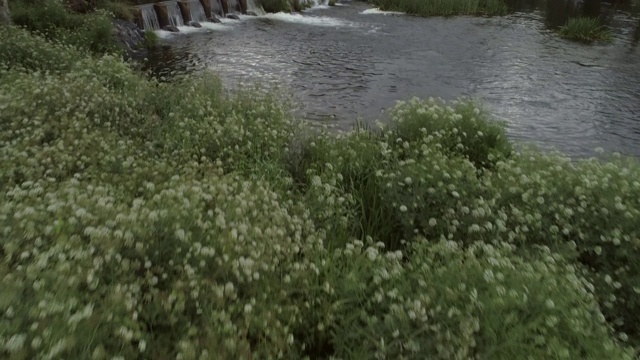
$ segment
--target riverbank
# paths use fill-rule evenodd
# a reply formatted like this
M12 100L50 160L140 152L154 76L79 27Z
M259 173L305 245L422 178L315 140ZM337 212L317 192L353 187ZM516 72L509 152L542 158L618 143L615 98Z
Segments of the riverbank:
M273 94L256 91L228 91L208 72L162 84L137 73L116 56L91 55L92 42L78 48L50 37L46 39L15 28L0 27L0 175L1 206L0 325L0 355L9 358L163 358L399 358L509 358L586 357L602 359L631 359L639 342L637 287L640 265L635 259L640 235L640 167L636 161L618 157L577 161L533 150L514 149L500 124L475 103L410 99L391 110L392 123L376 131L361 129L339 135L311 130L291 116L287 103Z

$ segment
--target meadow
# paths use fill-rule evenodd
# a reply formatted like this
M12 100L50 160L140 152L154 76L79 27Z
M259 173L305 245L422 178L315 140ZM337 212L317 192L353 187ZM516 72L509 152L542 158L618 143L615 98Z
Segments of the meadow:
M599 159L576 160L512 143L501 125L474 100L406 99L389 111L390 122L371 129L361 125L343 134L316 128L292 117L288 96L254 89L228 91L214 74L204 73L159 82L137 70L91 36L76 37L62 24L42 29L0 27L0 357L10 359L305 359L516 359L634 359L640 344L640 264L635 257L640 245L640 168L637 160L610 153ZM108 23L108 13L96 13L98 27ZM86 21L83 34L100 34Z

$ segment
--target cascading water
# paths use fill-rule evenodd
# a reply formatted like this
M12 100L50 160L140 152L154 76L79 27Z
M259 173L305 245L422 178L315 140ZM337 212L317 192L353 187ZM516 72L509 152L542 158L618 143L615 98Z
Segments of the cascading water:
M238 0L227 0L228 5L228 9L229 13L241 13L241 9L240 4Z
M247 10L254 13L259 16L265 15L266 13L261 5L260 6L257 0L247 0Z
M189 3L189 9L190 13L191 21L199 22L203 22L206 21L206 17L204 9L202 5L199 0L190 0Z
M221 2L221 0L210 0L211 11L212 15L216 15L222 17L224 16L224 11Z
M178 27L179 26L184 26L184 20L178 4L175 0L171 2L167 2L167 8L170 25Z
M160 24L155 10L153 4L144 5L140 6L140 11L142 16L143 24L143 30L160 30Z

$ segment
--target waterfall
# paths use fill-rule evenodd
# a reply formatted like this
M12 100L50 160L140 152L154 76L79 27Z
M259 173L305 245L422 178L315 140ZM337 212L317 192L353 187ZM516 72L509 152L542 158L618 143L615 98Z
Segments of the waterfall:
M184 26L184 20L181 11L177 2L178 1L170 1L172 2L167 2L167 8L170 25L178 27L179 26Z
M191 21L199 22L203 22L207 20L206 17L204 9L202 5L199 0L190 0L189 3L189 9L190 13Z
M211 12L213 16L214 14L219 16L222 17L224 16L224 11L221 2L221 0L210 0Z
M160 30L160 26L158 18L155 10L153 4L146 5L141 5L139 9L141 13L143 22L143 30Z
M241 11L240 4L238 0L227 0L228 5L228 9L229 13L241 13Z
M260 6L257 0L247 0L247 10L252 12L260 16L265 15L266 13L261 5Z

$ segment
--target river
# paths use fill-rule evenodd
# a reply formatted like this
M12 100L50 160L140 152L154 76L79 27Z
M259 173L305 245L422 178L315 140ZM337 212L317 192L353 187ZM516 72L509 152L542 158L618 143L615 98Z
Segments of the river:
M574 157L591 156L598 147L627 155L640 156L640 53L638 42L640 24L637 19L623 12L614 12L608 16L614 39L610 44L585 45L561 39L545 24L545 13L535 10L518 12L502 17L481 17L423 18L377 11L365 3L344 1L335 7L322 6L297 14L269 14L257 17L242 16L240 21L224 19L223 24L207 24L206 28L175 35L161 34L167 47L150 60L156 73L183 72L207 68L219 74L226 85L231 87L255 83L282 88L290 92L296 101L298 116L341 129L350 129L358 118L369 124L384 117L382 111L394 105L395 101L417 97L439 97L449 100L464 96L480 99L495 117L507 123L509 136L520 142L534 143L546 149L556 149Z

